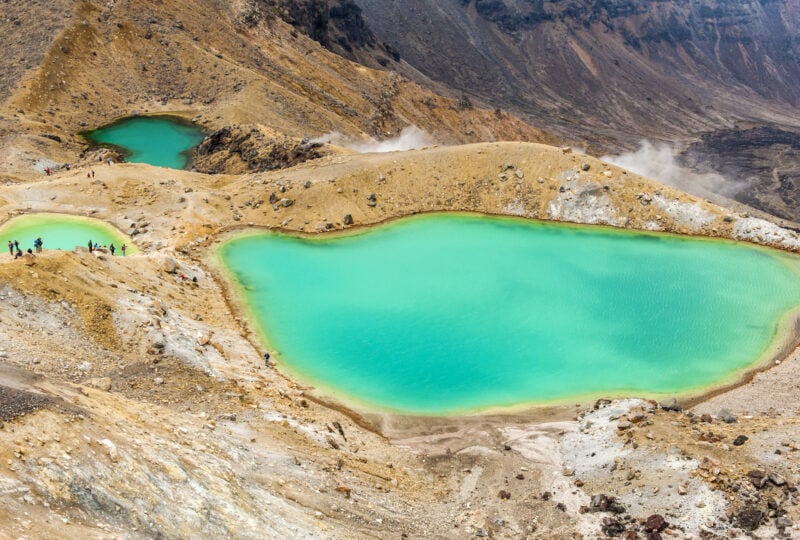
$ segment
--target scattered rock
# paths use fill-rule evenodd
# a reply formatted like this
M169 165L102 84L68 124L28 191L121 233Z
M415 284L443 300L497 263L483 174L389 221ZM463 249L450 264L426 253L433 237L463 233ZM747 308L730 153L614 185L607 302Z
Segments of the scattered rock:
M104 391L109 391L112 386L112 381L110 377L102 377L98 378L93 378L88 380L86 384L94 388Z
M748 439L748 437L744 435L739 435L734 439L733 444L735 446L740 446L744 444Z
M662 515L658 514L653 514L647 518L644 524L645 532L660 532L664 530L668 525L665 519Z
M162 263L162 267L165 272L171 274L175 274L177 271L177 265L174 259L170 257L166 257Z
M615 497L603 494L596 494L591 497L589 508L585 511L590 512L608 512L616 514L621 514L626 512L625 507L617 501Z
M343 221L344 225L348 226L353 224L353 218L351 214L346 214L344 217Z
M620 535L625 532L625 525L620 520L613 518L607 518L609 517L603 519L601 527L602 532L607 536L611 537L615 537Z
M754 486L760 489L763 488L768 480L768 476L765 472L761 470L756 469L748 472L747 475L748 478Z
M503 490L499 490L498 497L503 500L507 500L511 498L511 494L507 491Z
M746 506L735 515L734 522L738 527L747 530L752 531L758 528L765 516L763 511L754 506Z
M782 532L786 529L790 529L793 527L793 523L791 519L786 516L780 516L775 519L775 527Z
M784 477L777 473L770 473L768 477L769 481L773 483L774 485L779 486L784 486L787 482L787 481Z
M98 440L98 443L105 447L107 451L108 455L112 462L116 463L119 459L119 454L117 449L114 443L108 439Z
M285 208L288 207L292 206L294 204L294 200L292 199L286 198L282 198L280 201L280 205Z
M659 404L660 408L667 411L680 411L681 409L677 402L677 398L672 398L661 401Z
M583 171L588 171L590 170L590 166L589 164L584 162L583 164L582 162L581 169Z
M727 409L723 409L718 413L718 417L724 422L730 424L737 422L737 417Z

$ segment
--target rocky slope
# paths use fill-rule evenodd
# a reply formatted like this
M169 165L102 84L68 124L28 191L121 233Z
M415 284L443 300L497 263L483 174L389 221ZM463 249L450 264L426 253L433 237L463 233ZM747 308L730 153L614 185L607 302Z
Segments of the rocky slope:
M3 20L0 43L11 57L31 59L0 73L0 98L5 106L0 118L0 164L15 180L28 178L31 163L46 156L57 163L76 161L85 144L75 133L132 113L183 112L210 131L237 124L259 124L284 137L302 139L336 131L354 139L384 139L396 136L407 126L417 126L439 142L456 143L498 139L552 141L556 139L510 115L463 105L456 100L438 96L394 72L368 69L332 53L279 18L266 16L254 23L247 18L248 6L236 1L187 3L180 0L106 3L92 2L29 3L13 0L10 12L13 16ZM53 18L53 9L60 10L52 26L39 25L34 21ZM26 49L30 36L36 36L36 46Z
M45 252L22 262L0 253L0 481L0 538L265 538L460 538L701 537L792 534L797 520L798 448L794 441L799 412L794 398L800 377L796 352L768 371L682 411L669 399L660 406L641 400L590 403L456 418L421 418L356 411L283 375L280 363L264 366L264 348L217 266L213 251L224 235L253 226L314 234L372 225L404 215L436 211L469 211L728 238L800 251L800 237L767 221L726 209L566 149L494 139L557 140L503 111L483 108L462 97L439 96L399 74L362 66L332 53L353 28L366 32L353 13L338 19L329 11L347 1L315 2L316 16L305 18L270 1L7 1L3 4L0 43L11 62L0 64L0 216L52 211L91 216L131 232L142 253L122 258L100 251ZM98 150L85 147L77 132L132 112L169 112L193 119L212 134L196 154L196 171L177 171L136 164L97 165ZM411 124L426 130L434 142L482 144L430 147L408 152L358 154L325 141L393 137ZM366 64L391 51L364 33ZM44 166L71 163L45 177ZM391 65L414 72L402 59Z
M773 204L780 197L775 178L781 175L783 185L799 183L800 151L787 152L755 137L741 137L732 145L704 144L708 140L726 141L722 133L762 127L800 140L800 41L798 0L726 2L633 1L401 0L386 3L378 0L357 0L366 21L378 39L391 44L406 62L425 75L487 104L509 110L568 139L581 141L595 155L633 149L643 139L672 142L680 152L691 144L690 156L683 161L704 170L714 166L731 181L722 191L738 200L797 221L800 217L793 204ZM786 165L764 169L766 160L779 160ZM748 190L740 193L738 187L752 177ZM728 166L728 156L736 153L736 166Z
M217 270L212 251L224 233L247 225L311 232L374 224L394 217L428 211L463 210L740 238L800 251L800 238L769 223L729 211L584 156L541 145L497 143L379 154L330 155L278 171L232 175L165 170L135 163L95 167L96 178L85 178L95 153L83 165L34 181L0 187L3 214L55 211L88 214L130 231L143 253L123 258L83 251L42 253L30 266L0 254L0 333L14 337L0 346L0 530L10 537L86 536L135 538L201 536L259 538L266 534L289 537L364 538L395 536L442 538L572 538L658 530L682 537L790 530L799 517L793 488L800 475L791 437L798 413L791 397L800 378L795 357L720 398L740 422L726 425L715 402L700 403L711 416L677 412L670 402L658 409L648 402L569 406L463 418L430 419L350 411L318 391L284 378L278 369L263 367L263 348ZM777 407L765 411L766 396L782 396ZM749 438L742 448L732 442L742 434Z

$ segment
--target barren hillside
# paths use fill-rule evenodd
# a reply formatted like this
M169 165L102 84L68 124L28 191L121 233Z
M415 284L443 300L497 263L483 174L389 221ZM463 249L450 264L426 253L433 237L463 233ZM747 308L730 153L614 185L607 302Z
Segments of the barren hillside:
M727 209L565 148L529 142L558 140L505 112L434 94L399 74L352 63L303 34L292 13L275 13L276 2L197 1L25 2L6 0L0 22L0 43L8 56L0 71L0 224L13 216L50 212L94 217L129 233L141 253L120 258L101 250L46 251L18 260L0 255L0 538L549 538L718 538L751 535L791 535L798 518L798 356L790 342L775 366L748 374L737 386L678 402L586 400L573 404L450 418L412 417L357 409L284 374L280 353L265 366L265 348L218 265L214 250L227 235L258 228L310 234L356 229L423 212L473 212L747 241L800 253L800 236L742 210ZM206 128L210 135L196 151L196 171L173 170L132 163L98 164L106 151L86 146L77 132L131 113L179 114ZM411 124L427 132L436 144L410 151L362 153L326 141L393 138ZM327 48L344 47L336 38L349 29L329 22ZM379 56L389 51L379 41L366 47Z

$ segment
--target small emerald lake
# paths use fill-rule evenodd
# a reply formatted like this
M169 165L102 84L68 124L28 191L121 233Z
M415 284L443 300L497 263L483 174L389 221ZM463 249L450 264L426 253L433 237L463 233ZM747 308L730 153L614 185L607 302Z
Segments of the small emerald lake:
M4 249L8 241L18 240L20 248L24 251L33 247L33 241L41 236L44 250L73 250L78 246L87 246L89 240L101 246L108 246L113 242L118 250L125 242L128 247L128 254L138 252L130 239L112 226L102 221L94 219L60 214L35 214L15 217L0 226L0 239ZM121 251L116 252L121 255Z
M405 219L351 235L304 238L268 232L238 236L224 242L217 253L270 348L278 351L281 368L339 398L371 408L421 414L450 414L592 396L675 394L700 391L733 381L764 358L776 339L781 321L800 305L800 258L772 250L730 242L465 215L434 215Z
M190 151L204 139L203 130L184 120L167 116L141 116L128 118L83 134L87 139L95 143L109 145L119 148L124 152L126 160L130 162L145 163L157 166L178 169L186 168L189 163Z

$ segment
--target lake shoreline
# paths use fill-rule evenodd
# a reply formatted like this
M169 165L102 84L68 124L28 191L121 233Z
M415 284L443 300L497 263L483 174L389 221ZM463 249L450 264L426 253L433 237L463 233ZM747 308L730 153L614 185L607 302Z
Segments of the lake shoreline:
M731 373L721 381L686 391L657 393L632 390L593 392L531 403L527 402L509 406L484 406L462 412L421 414L393 411L360 402L357 398L330 390L323 390L308 382L307 377L273 357L277 369L285 377L302 385L307 397L337 410L345 411L361 424L366 424L383 434L396 428L390 426L416 425L421 430L417 434L426 434L429 427L451 423L460 424L467 418L497 419L502 422L515 422L520 419L537 422L556 417L566 420L578 405L585 407L602 398L640 398L654 400L676 397L683 407L690 407L748 383L756 374L769 369L792 354L800 341L800 308L796 308L794 313L788 313L781 317L775 336L759 359ZM256 346L261 349L270 341L254 322L254 317L248 304L243 298L232 274L221 261L220 250L234 238L243 238L268 232L321 241L366 233L387 222L341 231L314 233L291 231L287 233L270 229L240 232L244 228L236 227L223 232L207 243L209 255L206 260L212 268L215 279L225 293L227 301L235 313L245 313L242 317L246 321L248 339L255 339ZM671 234L665 235L648 231L635 231L570 223L564 225L572 229L599 230L627 235L665 236L686 241L696 240L719 241L734 245L740 242L728 239L699 237L695 238ZM562 223L551 223L512 216L499 216L508 220L560 227ZM467 212L444 212L432 214L494 218L498 216ZM431 215L425 214L405 218L412 220ZM387 220L394 224L403 217ZM756 249L770 249L755 244Z

